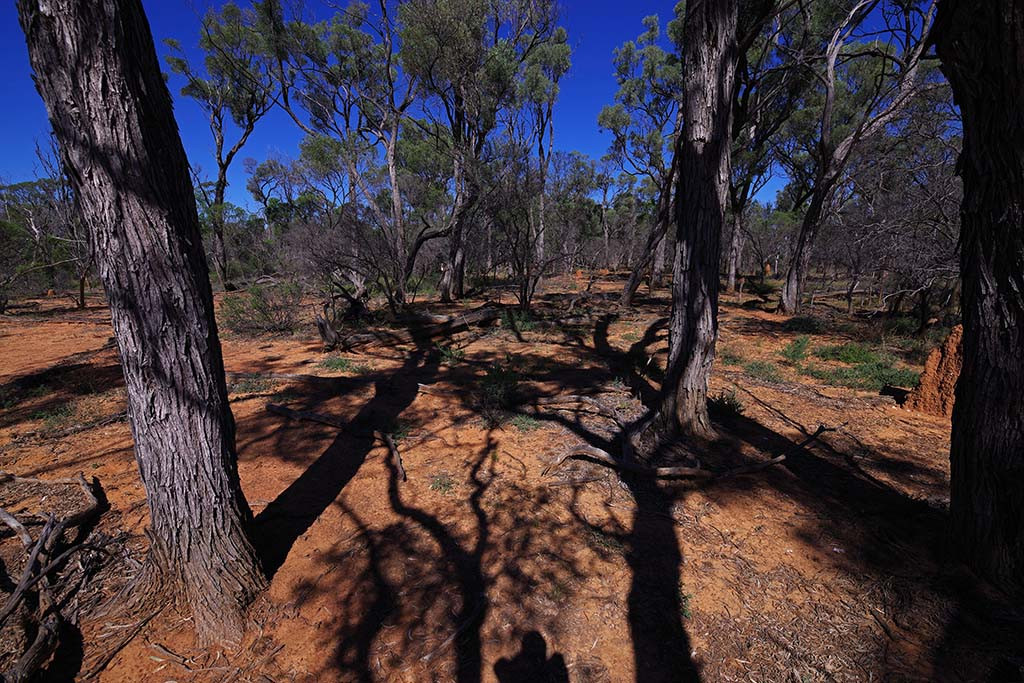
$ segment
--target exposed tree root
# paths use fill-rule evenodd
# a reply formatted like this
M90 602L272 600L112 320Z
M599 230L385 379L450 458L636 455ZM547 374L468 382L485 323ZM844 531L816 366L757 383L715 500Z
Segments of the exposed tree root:
M576 395L539 398L534 404L556 407L571 403L581 403L593 407L598 414L614 421L619 428L623 451L622 457L617 458L605 450L589 445L576 445L544 468L541 475L547 476L559 468L567 461L574 458L585 458L624 472L655 478L686 478L706 480L715 480L759 472L784 462L787 455L781 454L761 463L716 471L697 466L674 466L652 467L638 463L633 459L636 437L652 423L648 419L639 429L631 430L627 421L614 409L591 397ZM809 445L826 433L837 430L820 424L815 432L793 447L792 451L797 452Z

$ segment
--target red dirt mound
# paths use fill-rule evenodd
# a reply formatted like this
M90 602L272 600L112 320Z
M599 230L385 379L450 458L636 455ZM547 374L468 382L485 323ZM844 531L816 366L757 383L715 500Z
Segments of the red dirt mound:
M962 326L957 325L952 331L942 346L933 350L927 359L919 387L912 392L906 404L910 409L929 414L948 417L952 415L955 387L961 368L963 359L962 342Z

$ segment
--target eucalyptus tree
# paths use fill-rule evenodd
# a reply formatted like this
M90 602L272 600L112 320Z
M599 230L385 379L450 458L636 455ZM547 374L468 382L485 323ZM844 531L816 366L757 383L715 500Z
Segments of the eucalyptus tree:
M681 19L685 4L680 2L675 5L674 19L667 24L667 32L673 49L666 49L660 44L661 34L658 16L644 18L644 32L634 41L629 41L615 50L613 59L618 87L615 104L605 106L598 115L599 128L612 133L612 141L607 156L622 172L649 183L654 188L656 199L655 217L639 259L634 265L621 296L622 305L629 306L646 270L652 263L672 221L673 194L678 170L676 144L683 125L683 112L680 105L682 95L683 73L678 51L682 49Z
M858 0L842 8L823 2L802 13L818 36L819 54L792 54L796 68L807 69L815 84L798 103L798 111L788 122L790 135L779 146L776 159L785 167L793 183L798 185L803 217L780 297L780 311L792 314L799 310L817 234L830 209L830 203L854 151L864 140L883 130L921 90L932 86L934 81L922 62L937 0L906 2L902 0ZM872 22L881 19L885 30L874 31Z
M964 191L961 209L961 266L963 281L963 359L952 417L950 515L953 539L970 565L1018 599L1024 596L1024 501L1020 495L1024 460L1024 246L1024 64L1020 36L1024 34L1024 12L1015 0L993 0L983 3L941 0L933 39L963 118L963 149L958 166Z
M535 223L537 256L540 261L545 260L546 183L554 140L554 108L559 92L559 82L569 69L571 51L564 28L557 28L549 40L544 42L528 55L521 81L521 96L529 116L532 120L537 154L538 191Z
M403 125L418 100L419 76L402 67L400 29L387 0L379 0L372 13L368 4L355 1L333 13L328 20L312 23L286 16L280 0L265 0L257 4L256 30L263 36L265 59L276 84L276 101L309 137L331 137L336 143L338 159L345 166L352 189L352 200L362 204L382 237L380 268L386 268L391 300L398 305L404 304L409 244L428 233L422 228L408 223L408 207L399 178L398 147ZM387 201L379 201L382 190Z
M776 161L773 157L773 143L811 81L806 71L794 67L792 56L806 53L810 33L802 20L802 9L788 2L779 4L768 21L764 14L766 3L741 3L738 20L738 29L745 38L737 59L733 116L729 210L731 222L726 260L726 281L729 291L735 291L746 233L744 223L751 201L766 185L771 178Z
M552 0L410 0L399 6L402 45L401 62L406 73L418 82L422 110L439 147L449 155L452 169L449 184L452 203L444 229L450 245L440 285L441 300L450 301L465 295L466 241L471 217L481 199L484 156L489 138L500 126L499 115L516 106L524 70L531 64L534 75L543 75L549 81L562 70L559 59L564 52L565 32L556 26L556 7ZM538 91L533 96L546 108L543 101L557 95L557 89L548 86L546 95Z
M135 596L145 600L161 587L190 608L200 642L239 639L244 631L246 606L267 582L250 538L251 512L240 487L235 452L235 425L229 405L208 271L187 161L172 113L172 104L140 0L20 0L17 6L37 87L46 106L96 251L97 266L107 294L124 373L135 453L150 509L149 559L137 582Z
M165 41L173 52L165 58L172 71L184 77L186 82L180 93L195 100L207 116L214 144L214 159L217 167L216 176L209 190L207 184L200 182L196 185L202 194L212 238L211 253L214 269L223 287L228 291L235 288L231 281L225 235L225 200L229 168L252 134L257 124L273 106L269 75L261 58L259 37L253 32L251 19L234 3L228 2L218 11L212 9L202 18L199 45L204 54L202 70L189 62L179 42L175 40ZM233 143L227 138L234 133Z

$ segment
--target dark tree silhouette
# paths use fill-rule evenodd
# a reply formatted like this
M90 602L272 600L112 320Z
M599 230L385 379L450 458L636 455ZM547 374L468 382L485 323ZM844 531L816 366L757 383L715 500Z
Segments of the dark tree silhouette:
M251 514L240 488L236 467L235 426L229 406L208 272L187 161L172 113L171 99L160 71L148 23L139 0L19 0L18 9L38 90L43 98L96 249L98 269L106 290L125 377L136 456L151 512L149 571L143 574L160 582L191 606L200 642L239 637L244 627L243 609L266 582L248 535ZM153 586L143 580L136 595L149 595Z
M961 253L964 362L956 389L951 442L951 516L954 539L961 545L967 562L990 579L1017 594L1024 593L1024 317L1024 19L1024 5L1016 0L991 0L983 3L941 0L933 39L963 118L963 147L959 165L964 190L961 211Z

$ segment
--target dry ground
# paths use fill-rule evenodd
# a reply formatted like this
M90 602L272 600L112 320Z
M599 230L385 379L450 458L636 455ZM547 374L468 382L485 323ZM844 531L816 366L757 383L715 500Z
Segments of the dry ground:
M185 611L170 607L144 626L99 675L100 681L545 681L929 681L1018 680L1024 663L1020 618L948 558L944 526L948 496L948 421L904 410L887 396L814 384L786 368L777 353L797 335L785 331L783 318L729 299L722 308L722 347L781 364L781 381L754 380L736 366L715 365L714 392L735 391L744 412L716 417L722 440L700 455L704 466L718 468L755 463L786 453L785 463L757 473L698 484L624 478L594 463L576 461L546 477L544 465L575 443L610 447L611 425L584 410L531 412L531 397L585 393L634 416L654 394L663 360L668 302L663 293L624 313L597 299L573 305L572 324L562 324L578 284L551 283L539 309L547 321L528 331L476 330L448 342L462 357L425 343L341 354L352 361L344 372L325 368L319 342L310 335L252 339L224 335L225 360L231 374L242 484L256 516L256 538L273 580L253 609L254 628L237 650L196 651ZM0 319L0 469L29 477L98 477L110 504L98 527L107 534L126 533L129 555L143 556L147 509L131 451L118 363L102 302L79 312L45 301ZM494 363L515 366L522 417L499 424L480 416L482 377ZM124 624L85 623L83 642L61 650L50 671L54 681L80 674ZM283 418L264 410L268 401L349 421L348 430ZM373 429L395 433L408 475L403 482ZM792 448L820 424L836 428L807 450ZM132 572L128 560L102 587L109 594ZM620 284L609 278L593 288L612 295ZM293 381L265 377L283 374L316 375ZM843 341L834 335L817 334L814 344Z

